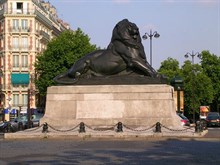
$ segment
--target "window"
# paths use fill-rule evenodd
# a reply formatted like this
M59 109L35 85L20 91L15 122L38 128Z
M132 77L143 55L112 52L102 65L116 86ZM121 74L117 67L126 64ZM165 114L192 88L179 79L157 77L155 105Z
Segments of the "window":
M23 9L23 3L19 2L17 2L17 6L16 10L17 8L17 13L22 13Z
M2 47L2 45L1 47L2 43L2 39L0 37L0 51Z
M1 25L1 31L4 32L4 22L2 22Z
M28 95L26 94L22 94L22 103L25 107L28 103Z
M13 28L12 26L13 30L17 30L16 31L19 29L19 20L17 19L13 19L13 26L12 24Z
M22 30L27 30L28 28L28 20L24 19L22 19L21 22L21 26Z
M13 94L13 105L15 106L19 105L19 94Z
M22 37L21 43L22 47L23 48L27 49L28 47L28 38L26 37Z
M40 30L39 29L38 23L36 22L35 28L36 26L36 31Z
M17 5L17 9L22 9L23 7L23 3L18 2Z
M13 37L12 42L12 46L14 49L18 49L19 47L19 38L17 37Z
M36 43L35 41L37 51L39 51L40 45L39 46L39 41L40 40L36 39Z
M19 68L19 55L13 55L13 67L17 68L18 66Z
M21 64L22 62L22 67L27 68L28 66L28 56L26 55L22 55Z

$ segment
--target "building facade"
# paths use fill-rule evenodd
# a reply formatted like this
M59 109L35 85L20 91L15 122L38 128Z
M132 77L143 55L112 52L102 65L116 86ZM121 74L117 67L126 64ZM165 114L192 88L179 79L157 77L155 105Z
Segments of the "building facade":
M58 18L56 8L49 3L41 0L1 0L0 3L0 86L0 107L2 114L4 111L4 120L9 120L9 114L15 114L28 109L29 108L36 109L36 103L38 100L38 91L35 86L34 81L36 75L34 65L36 56L46 49L47 43L53 38L59 35L63 31L69 29L68 25Z

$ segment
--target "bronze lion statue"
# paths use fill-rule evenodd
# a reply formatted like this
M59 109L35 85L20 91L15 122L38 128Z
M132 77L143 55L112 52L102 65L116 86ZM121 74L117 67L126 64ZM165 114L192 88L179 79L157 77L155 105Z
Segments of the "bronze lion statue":
M126 75L140 75L154 78L158 76L157 72L150 66L146 59L146 55L145 54L143 45L142 45L138 27L133 23L129 22L127 19L123 19L123 20L117 23L113 30L111 41L107 48L107 49L98 50L90 53L84 56L73 64L71 68L65 73L59 75L54 78L54 81L59 84L74 84L79 80L84 78L88 79L92 77L106 77Z

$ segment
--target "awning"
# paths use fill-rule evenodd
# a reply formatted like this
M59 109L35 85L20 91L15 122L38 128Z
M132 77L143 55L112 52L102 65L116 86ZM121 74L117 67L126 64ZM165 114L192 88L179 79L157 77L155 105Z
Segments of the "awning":
M5 114L9 114L9 109L4 109L3 113Z
M12 73L11 76L11 80L12 84L29 84L29 74L27 73Z
M17 114L17 110L16 109L12 109L10 113L11 114Z
M8 109L4 109L3 112L5 114L10 114L8 113L13 114L17 114L17 110L15 109L10 110Z

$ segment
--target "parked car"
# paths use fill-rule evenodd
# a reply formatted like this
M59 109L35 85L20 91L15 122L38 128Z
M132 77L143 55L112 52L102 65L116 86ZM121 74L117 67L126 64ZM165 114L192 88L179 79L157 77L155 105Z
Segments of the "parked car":
M19 130L21 128L22 130L21 125L15 124L10 121L6 121L1 123L0 124L0 132L5 132L3 133L10 132L15 132Z
M35 114L33 114L31 119L33 126L34 127L38 127L40 122L40 120L43 116L45 114L39 113Z
M27 115L24 115L13 119L10 121L6 121L1 123L0 126L0 132L14 132L26 129L28 128L28 119ZM29 126L33 127L32 121L31 120L31 125Z
M6 133L4 132L14 132L18 130L16 129L15 131L15 129L11 127L10 122L6 121L5 122L1 122L0 125L0 132Z
M206 122L208 127L211 126L220 126L220 114L217 112L209 112L206 118Z
M23 115L23 116L18 117L10 121L12 125L16 125L14 126L18 125L16 126L20 129L21 126L22 130L25 129L29 128L28 127L28 116L27 115ZM20 128L19 126L20 124ZM32 127L32 124L31 125Z
M177 113L177 114L180 118L180 120L183 126L190 126L190 123L188 118L181 113Z

